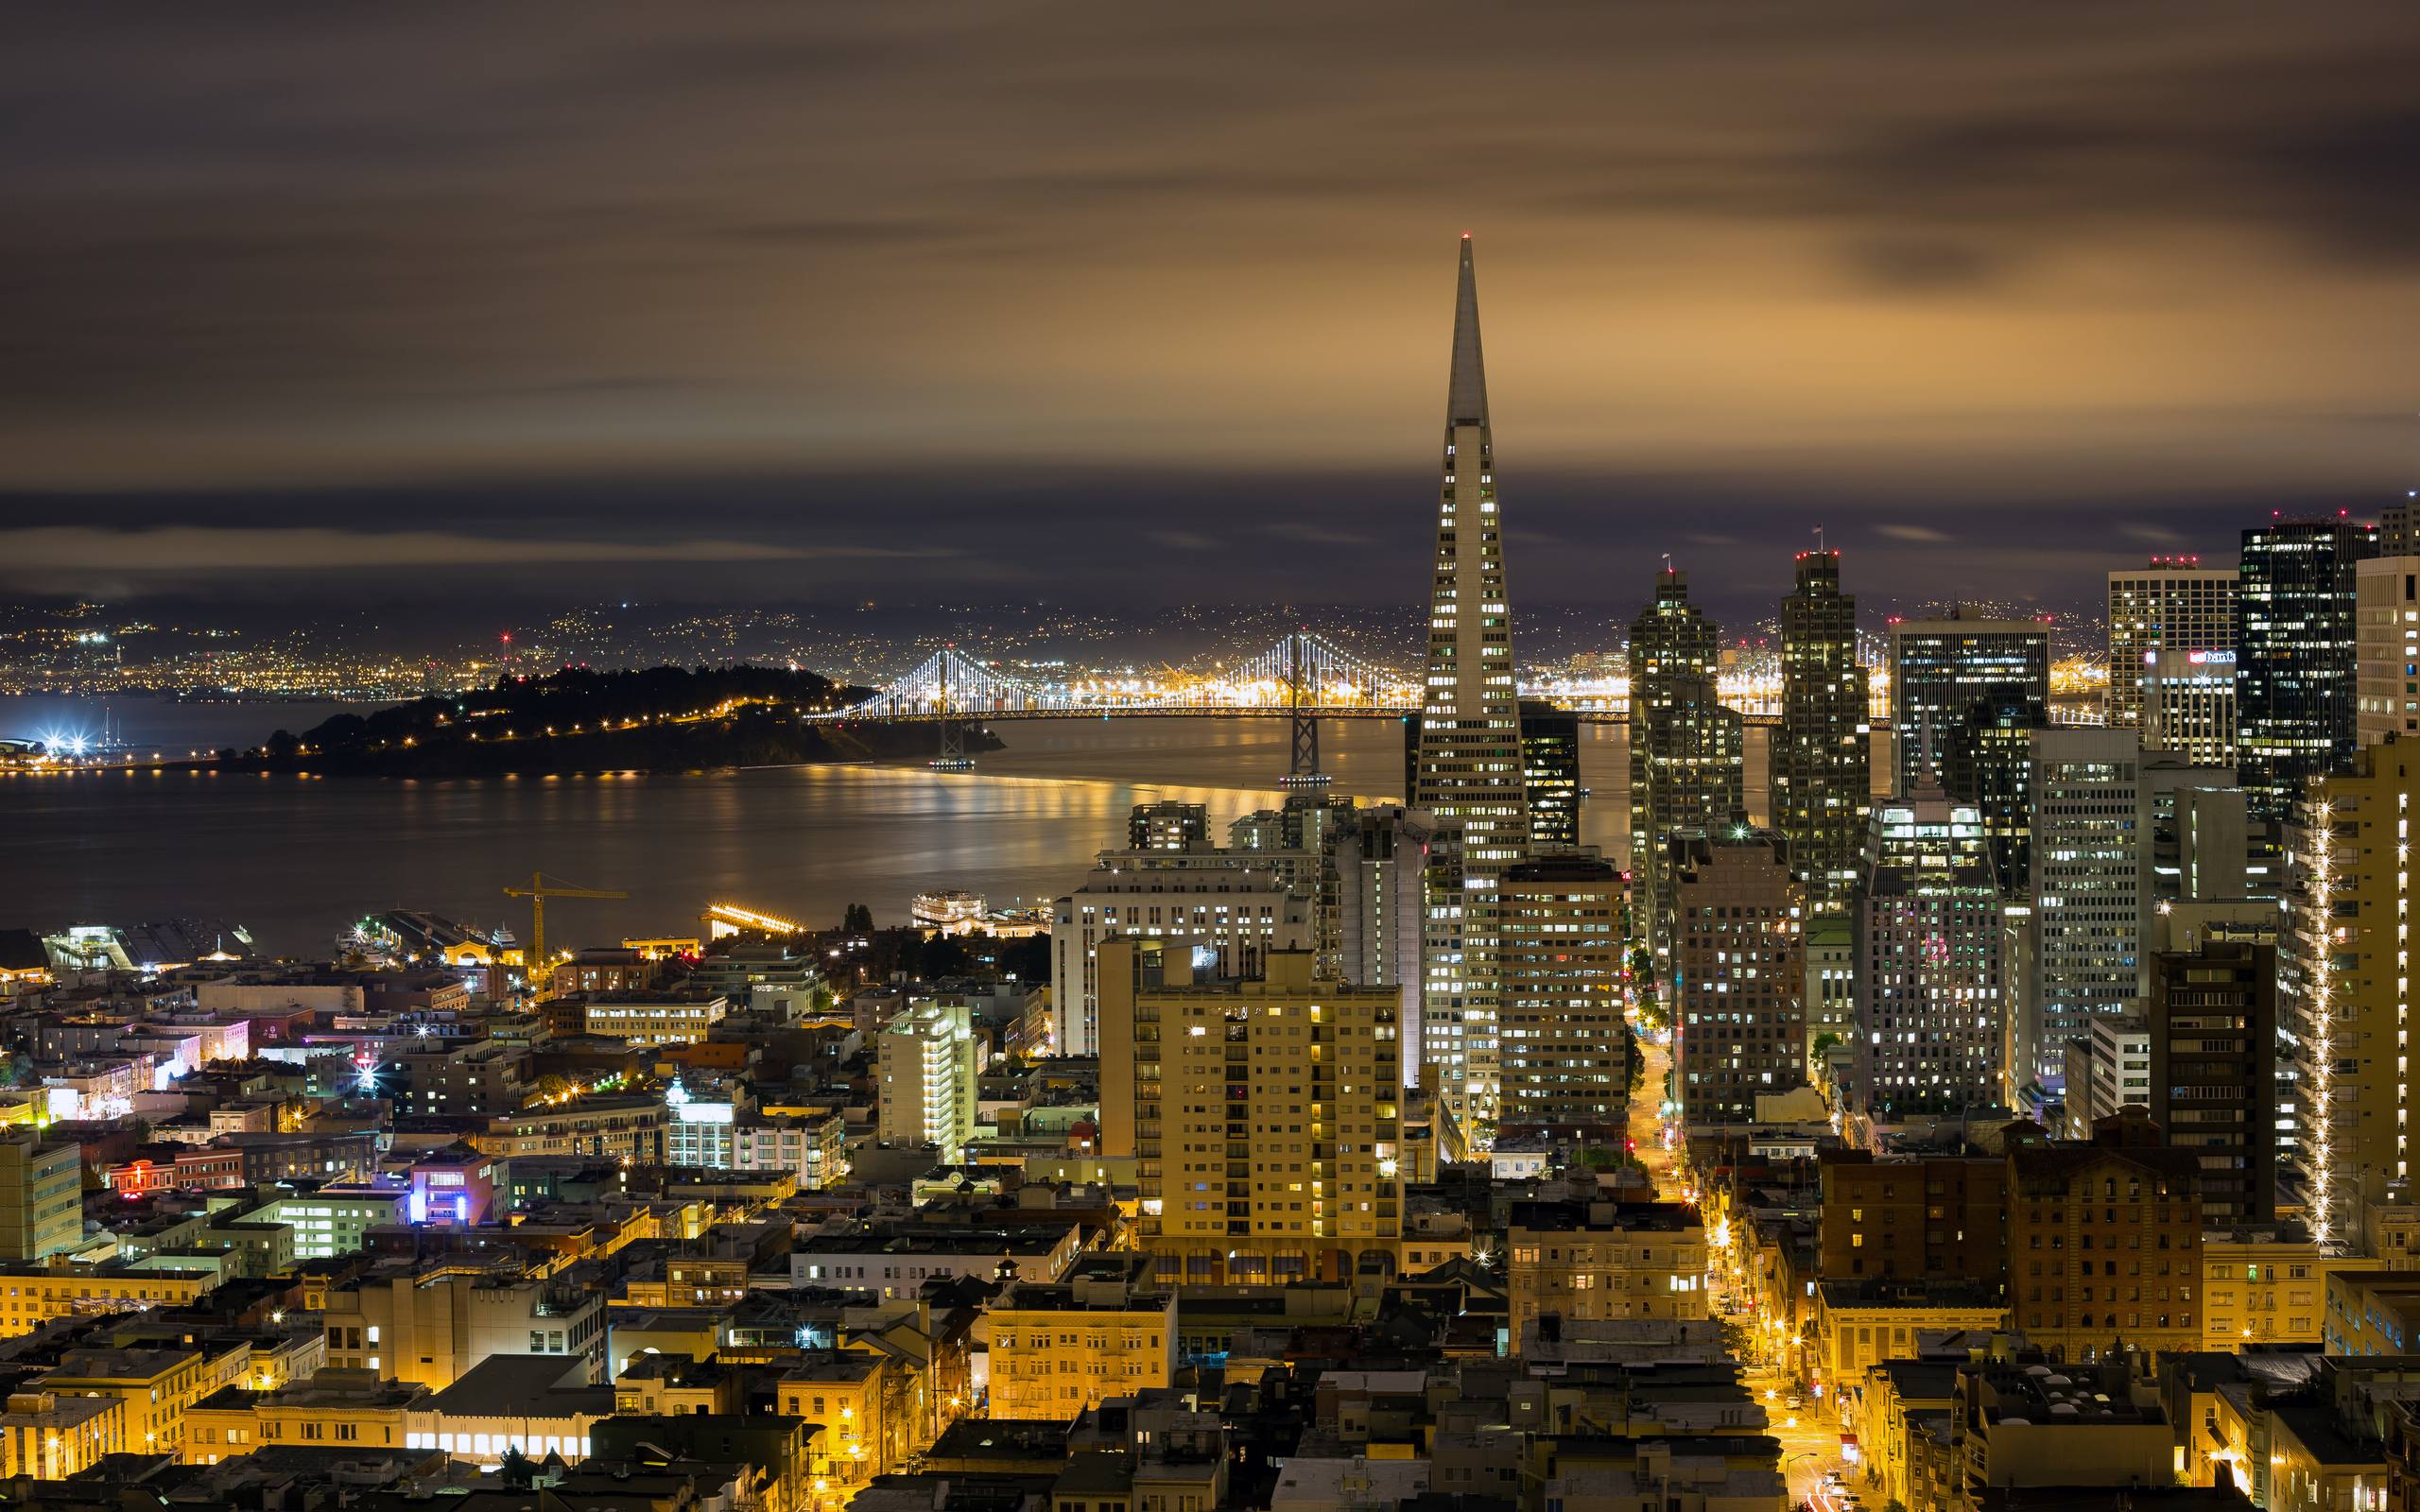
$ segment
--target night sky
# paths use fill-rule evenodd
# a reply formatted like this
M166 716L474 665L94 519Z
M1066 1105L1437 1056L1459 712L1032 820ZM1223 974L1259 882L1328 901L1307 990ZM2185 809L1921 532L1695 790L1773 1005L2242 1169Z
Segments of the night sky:
M1480 5L35 7L0 30L0 585L18 593L286 594L297 605L485 592L1036 596L1130 605L1166 598L1417 602L1425 580L1459 233L1474 232L1514 598L1636 602L1667 550L1718 600L1767 604L1818 523L1868 595L1927 590L2085 603L2105 569L2156 550L2231 556L2235 530L2274 507L2375 510L2420 477L2420 9L2397 6Z

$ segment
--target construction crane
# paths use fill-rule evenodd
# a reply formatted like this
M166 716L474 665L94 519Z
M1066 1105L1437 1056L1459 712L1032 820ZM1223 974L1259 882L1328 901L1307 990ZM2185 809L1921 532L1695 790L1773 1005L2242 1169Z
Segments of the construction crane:
M531 901L532 927L528 953L525 957L525 979L533 997L544 997L540 984L540 971L547 969L544 949L544 902L547 898L614 900L628 899L626 891L579 887L548 879L543 872L533 872L529 886L526 888L509 886L503 889L506 897L527 898Z

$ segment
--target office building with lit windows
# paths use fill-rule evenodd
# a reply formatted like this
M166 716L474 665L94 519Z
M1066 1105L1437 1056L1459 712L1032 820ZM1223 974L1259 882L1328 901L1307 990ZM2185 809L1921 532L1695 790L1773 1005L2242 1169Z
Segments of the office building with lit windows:
M1196 981L1186 953L1163 952L1154 941L1121 937L1100 946L1101 1153L1137 1160L1136 1246L1153 1254L1159 1277L1194 1283L1350 1278L1365 1255L1393 1256L1401 1228L1402 1090L1399 1078L1399 993L1388 987L1356 987L1314 977L1311 952L1270 952L1259 980Z
M2278 521L2243 531L2237 606L2238 775L2256 816L2280 819L2291 809L2306 782L2342 763L2356 747L2356 597L2359 563L2377 555L2377 530L2341 517L2315 521Z
M1622 877L1612 864L1589 854L1538 856L1507 870L1499 886L1501 1108L1499 1131L1591 1128L1616 1138L1627 1115L1630 1040L1620 992L1625 937Z
M2196 766L2233 769L2238 740L2238 729L2234 651L2163 651L2151 653L2143 668L2141 734L2145 748L2176 755Z
M1459 836L1434 852L1440 866L1432 878L1424 1026L1444 1111L1467 1129L1492 1120L1499 1087L1495 1041L1498 983L1495 956L1495 900L1497 878L1528 853L1530 837L1513 650L1471 241L1461 240L1430 598L1431 606L1421 731L1412 802Z
M1840 592L1840 553L1823 550L1797 554L1795 589L1781 601L1782 709L1772 754L1772 825L1788 842L1790 866L1806 884L1808 908L1816 914L1841 911L1855 887L1859 855L1871 812L1871 724L1867 670L1858 658L1855 597Z
M1719 702L1720 629L1688 597L1686 575L1668 566L1657 574L1653 598L1634 620L1629 651L1632 869L1634 881L1634 906L1649 948L1668 957L1676 882L1666 840L1678 833L1722 830L1744 818L1744 731L1740 715Z
M2396 555L2361 560L2356 569L2356 733L2358 746L2370 747L2391 738L2420 741L2420 555Z
M2147 676L2162 653L2230 652L2234 649L2237 575L2231 568L2203 567L2197 556L2152 557L2144 568L2108 572L2106 603L2109 683L2105 697L2106 723L2115 728L2133 729L2149 727Z
M1578 714L1543 700L1523 700L1520 705L1521 741L1532 850L1571 850L1580 846L1582 788L1580 765L1582 734Z
M2125 1015L2142 991L2141 946L2152 896L2148 878L2150 803L2142 782L2139 731L2103 727L2064 727L2032 731L2033 829L2030 899L2035 954L2025 1000L2014 1011L2038 1015L2038 1031L2029 1036L2040 1059L2031 1074L2047 1089L2065 1084L2063 1049L2068 1042L2090 1037L2096 1020Z
M1868 1109L1895 1116L1996 1106L2002 1092L2001 1069L2009 1000L2004 902L1988 858L1981 816L1972 805L1955 804L1937 791L1877 804L1872 820L1855 907L1858 924L1856 1089Z
M1892 624L1891 694L1896 757L1895 795L1905 799L1929 782L1947 788L1947 737L1979 701L2004 702L2008 687L2027 704L2047 710L2048 698L2048 633L2043 623L1992 619L1962 604L1943 620L1898 621Z
M1776 833L1741 825L1721 831L1674 836L1669 841L1676 882L1671 1013L1675 1092L1687 1125L1753 1122L1757 1096L1774 1095L1806 1084L1805 886L1788 864L1786 842Z
M2420 775L2420 747L2394 742L2359 751L2344 771L2312 780L2288 825L2287 926L2279 937L2278 1003L2284 1057L2281 1122L2291 1121L2294 1195L2317 1239L2358 1241L2362 1213L2411 1177L2411 1022L2412 830Z

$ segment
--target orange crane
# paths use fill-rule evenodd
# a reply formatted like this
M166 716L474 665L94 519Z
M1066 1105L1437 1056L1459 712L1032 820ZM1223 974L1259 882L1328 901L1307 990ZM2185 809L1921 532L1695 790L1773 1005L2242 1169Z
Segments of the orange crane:
M545 994L541 985L541 971L548 971L544 950L544 902L547 898L618 900L630 897L626 891L579 887L558 882L550 882L543 872L533 872L529 886L526 888L510 886L503 889L506 896L513 898L529 898L532 910L532 932L528 950L525 957L525 980L533 998L541 998Z

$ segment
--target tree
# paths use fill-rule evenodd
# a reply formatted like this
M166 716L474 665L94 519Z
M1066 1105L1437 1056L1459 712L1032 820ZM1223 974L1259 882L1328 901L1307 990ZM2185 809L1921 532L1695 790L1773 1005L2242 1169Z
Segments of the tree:
M1600 1172L1613 1169L1620 1163L1619 1157L1608 1146L1589 1146L1581 1151L1579 1157L1580 1163L1591 1170Z
M861 902L854 902L845 906L841 929L853 934L872 934L874 926L870 908Z
M517 1446L508 1445L500 1461L499 1475L502 1484L509 1489L527 1491L531 1486L537 1468Z

